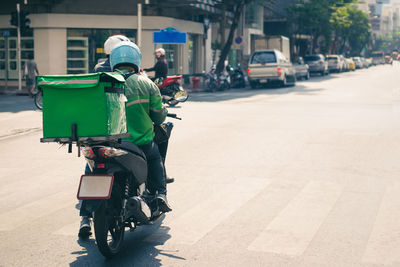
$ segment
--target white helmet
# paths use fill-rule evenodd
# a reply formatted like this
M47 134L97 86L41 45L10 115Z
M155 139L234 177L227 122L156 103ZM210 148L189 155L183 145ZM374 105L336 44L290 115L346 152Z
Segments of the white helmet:
M157 58L165 55L165 50L163 48L159 48L155 50L155 54Z
M114 47L119 43L123 41L130 41L130 39L125 36L121 35L114 35L112 36L111 36L105 41L104 46L104 51L106 55L110 55L111 52Z

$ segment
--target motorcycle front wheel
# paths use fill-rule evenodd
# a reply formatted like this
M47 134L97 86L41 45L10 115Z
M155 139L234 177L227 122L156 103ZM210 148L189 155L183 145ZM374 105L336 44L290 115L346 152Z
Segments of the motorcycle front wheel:
M43 106L42 99L42 91L38 91L34 96L34 101L35 105L38 109L42 110Z
M175 92L174 93L173 98L180 102L184 102L188 99L189 95L188 95L187 91L182 88L179 88L179 90Z
M115 256L120 250L122 246L124 235L124 222L119 221L117 212L116 211L120 209L115 209L111 203L111 199L104 202L94 213L94 229L96 241L98 247L102 255L108 258Z

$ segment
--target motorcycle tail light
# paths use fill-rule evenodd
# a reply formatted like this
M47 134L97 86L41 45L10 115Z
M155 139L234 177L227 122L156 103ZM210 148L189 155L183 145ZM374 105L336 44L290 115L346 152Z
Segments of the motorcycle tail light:
M83 154L85 158L92 159L96 157L92 149L93 148L87 147L89 148L85 148L82 150L82 154Z
M105 147L107 148L103 148L99 149L98 153L101 157L106 158L111 157L115 157L124 155L128 154L128 152L123 150L113 148L109 147Z

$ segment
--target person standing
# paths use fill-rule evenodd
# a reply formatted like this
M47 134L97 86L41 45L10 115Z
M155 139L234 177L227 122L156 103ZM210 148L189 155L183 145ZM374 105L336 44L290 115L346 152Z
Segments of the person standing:
M28 62L27 60L24 67L24 76L26 80L26 86L29 96L32 97L36 86L36 78L39 74L38 68L36 63L34 60L33 54L29 54L28 58Z
M155 73L154 79L160 78L164 79L167 77L168 71L168 64L165 58L165 51L163 48L159 48L155 50L155 56L157 60L156 64L151 68L146 68L143 70L147 72L154 71Z

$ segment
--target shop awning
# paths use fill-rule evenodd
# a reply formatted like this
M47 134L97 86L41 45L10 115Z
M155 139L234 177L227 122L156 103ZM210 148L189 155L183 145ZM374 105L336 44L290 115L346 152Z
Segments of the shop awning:
M220 14L221 12L222 11L214 6L220 2L221 1L209 0L197 0L196 3L189 4L192 6L196 8L201 9L208 12L215 14Z

